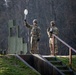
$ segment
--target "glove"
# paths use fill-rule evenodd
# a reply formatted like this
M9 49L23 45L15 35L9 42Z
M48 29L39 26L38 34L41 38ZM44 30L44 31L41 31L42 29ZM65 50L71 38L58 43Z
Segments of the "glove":
M39 39L38 37L37 42L41 40Z
M26 22L26 19L23 20Z
M50 31L51 35L53 32L54 31Z
M26 25L27 23L26 19L25 18L24 21Z

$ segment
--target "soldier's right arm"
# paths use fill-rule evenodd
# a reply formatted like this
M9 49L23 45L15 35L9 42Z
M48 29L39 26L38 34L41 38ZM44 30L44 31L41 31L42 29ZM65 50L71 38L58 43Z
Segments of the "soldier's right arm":
M51 29L50 26L47 30L48 37L51 38L53 33L53 31L49 29Z
M47 28L47 33L48 37L50 37L49 30L49 28Z
M27 20L23 21L25 22L25 26L28 28L32 29L32 26L25 21Z

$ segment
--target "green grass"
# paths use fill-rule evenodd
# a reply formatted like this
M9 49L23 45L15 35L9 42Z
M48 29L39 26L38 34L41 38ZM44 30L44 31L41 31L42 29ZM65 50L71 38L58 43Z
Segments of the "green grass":
M65 64L68 66L69 66L69 58L67 57L56 57L59 59ZM72 68L75 72L76 70L76 56L73 56L72 59Z
M0 56L0 75L40 75L38 74L33 70L31 69L26 65L18 59L17 58L13 56L7 56L9 55L5 56Z

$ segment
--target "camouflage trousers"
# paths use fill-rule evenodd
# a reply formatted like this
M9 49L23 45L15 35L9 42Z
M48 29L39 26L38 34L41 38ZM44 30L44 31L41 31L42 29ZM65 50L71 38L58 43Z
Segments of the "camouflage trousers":
M37 41L37 37L31 37L31 42L30 40L31 46L31 53L36 54L34 53L38 54L39 52L39 42Z
M51 54L53 54L53 38L49 38L49 45ZM58 48L57 41L56 38L54 44L55 54L59 53L58 52Z

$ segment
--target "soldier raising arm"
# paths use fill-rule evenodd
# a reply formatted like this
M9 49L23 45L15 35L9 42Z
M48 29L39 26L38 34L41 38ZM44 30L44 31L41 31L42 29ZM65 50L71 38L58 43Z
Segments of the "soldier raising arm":
M31 38L30 42L31 46L31 53L39 53L39 46L38 46L40 38L41 33L40 28L37 23L37 19L34 19L33 21L33 25L29 25L26 21L25 19L25 23L26 27L31 29L31 33L29 34L31 34Z
M25 22L25 26L28 28L32 29L32 25L28 24L26 20L24 20Z

